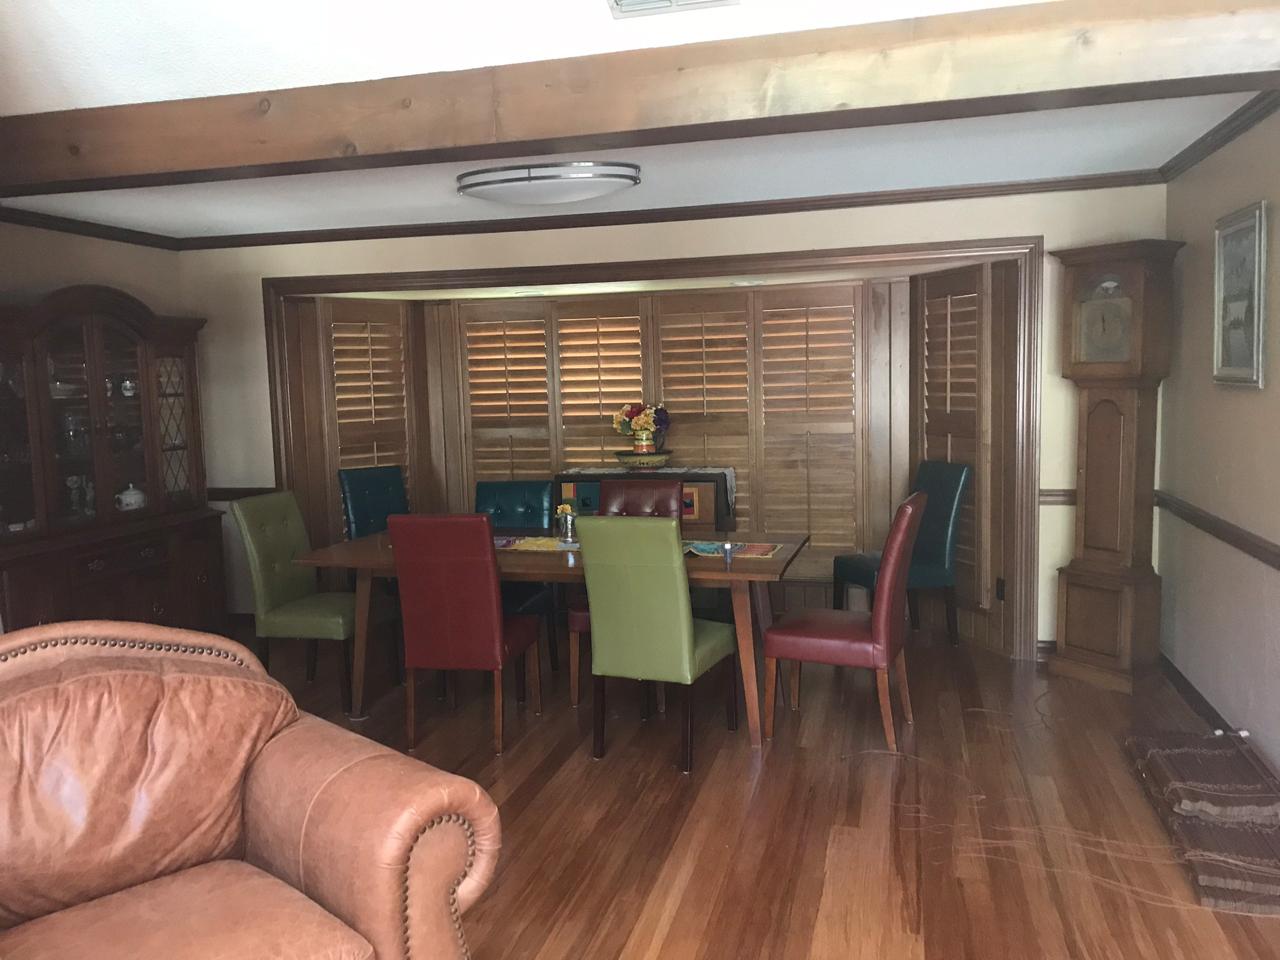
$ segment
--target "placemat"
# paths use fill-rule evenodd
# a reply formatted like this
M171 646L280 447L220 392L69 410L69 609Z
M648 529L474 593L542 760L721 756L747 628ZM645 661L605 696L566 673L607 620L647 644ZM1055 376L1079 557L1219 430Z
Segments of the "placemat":
M733 542L732 546L734 559L746 558L751 559L767 559L773 557L781 548L781 544L759 543L745 543ZM691 554L702 557L722 557L724 550L724 543L717 541L684 541L684 550L686 554Z

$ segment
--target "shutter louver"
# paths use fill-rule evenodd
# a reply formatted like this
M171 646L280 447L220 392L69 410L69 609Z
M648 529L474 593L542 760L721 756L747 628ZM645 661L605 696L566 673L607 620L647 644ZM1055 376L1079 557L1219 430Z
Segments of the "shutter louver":
M479 302L465 305L460 311L465 331L468 399L470 415L473 480L513 480L546 478L552 471L552 454L548 418L549 408L546 305L535 302Z
M859 472L857 439L858 335L858 284L847 284L786 288L761 292L760 359L763 430L762 445L764 504L758 511L767 532L810 534L812 548L824 554L855 549L859 541Z
M988 481L988 467L979 445L982 411L980 375L984 363L981 330L981 297L976 291L978 280L976 269L962 291L935 296L941 277L932 288L926 278L921 342L923 441L923 458L969 464L974 478L962 502L957 530L957 592L962 600L985 609L989 604L983 567L982 527L976 511L977 494Z
M674 294L655 297L659 351L661 398L674 418L668 444L672 452L672 465L691 467L734 467L736 477L735 515L740 528L750 529L753 517L751 494L749 396L749 312L746 294Z
M334 305L331 328L334 394L337 431L337 462L340 469L399 464L405 470L408 481L409 454L406 377L406 332L404 316L398 304L381 305L351 301Z
M612 431L611 416L625 404L645 400L641 348L641 317L638 297L564 301L558 303L557 336L560 410L562 430L562 461L564 468L617 464L613 452L628 449L628 440Z

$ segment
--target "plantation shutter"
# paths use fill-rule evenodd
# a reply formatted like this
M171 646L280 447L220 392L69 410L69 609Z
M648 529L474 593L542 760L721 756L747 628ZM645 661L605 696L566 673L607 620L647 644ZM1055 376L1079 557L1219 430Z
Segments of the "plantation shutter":
M672 454L672 465L692 467L709 466L734 468L737 486L735 513L739 528L750 529L754 518L750 461L749 376L749 307L746 293L663 294L654 298L659 356L660 397L673 417L668 444Z
M810 534L812 549L829 553L859 546L859 465L857 435L859 371L858 283L766 289L757 294L760 303L759 348L762 435L763 501L755 510L767 532Z
M389 301L332 300L328 305L332 354L334 402L337 432L337 465L339 469L390 465L401 465L407 477L410 463L406 371L407 333L406 311L402 304Z
M983 329L985 318L982 300L983 267L969 267L925 276L920 280L919 351L920 374L918 378L923 458L969 464L974 475L962 503L957 534L957 592L962 601L985 609L991 602L991 578L984 532L990 526L980 514L990 482L988 456L981 440L990 421L990 401L983 384L989 371L989 341Z
M611 417L624 404L652 399L644 397L640 297L614 297L610 298L565 300L556 302L557 358L561 431L561 462L565 468L618 464L613 452L627 449L629 441L612 430Z
M473 481L543 479L552 473L553 456L549 425L549 402L547 348L548 308L544 301L475 301L461 305L459 311L465 335L465 344L472 475Z

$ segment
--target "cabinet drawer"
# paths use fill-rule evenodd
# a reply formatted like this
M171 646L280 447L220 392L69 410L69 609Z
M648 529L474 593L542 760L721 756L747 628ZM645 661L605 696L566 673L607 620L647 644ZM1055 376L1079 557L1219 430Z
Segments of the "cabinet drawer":
M119 543L107 544L78 555L70 566L77 579L89 579L113 575L167 563L169 554L164 537L156 536Z

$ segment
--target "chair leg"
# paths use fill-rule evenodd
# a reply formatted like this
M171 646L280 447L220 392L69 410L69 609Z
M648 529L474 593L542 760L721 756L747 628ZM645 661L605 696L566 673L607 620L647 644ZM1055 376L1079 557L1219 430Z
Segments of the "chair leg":
M894 669L899 695L902 705L905 720L909 725L914 723L908 685L905 658L905 651L900 651L894 663Z
M408 753L413 754L416 749L416 723L415 702L417 671L413 668L405 668L405 713L406 735L406 748Z
M897 747L892 710L890 698L888 670L884 669L877 669L876 674L878 695L883 727L889 751L897 752Z
M737 691L739 686L737 656L732 654L728 659L728 668L726 672L727 689L726 712L727 729L732 732L738 730L738 704Z
M580 633L571 630L568 635L570 686L570 700L573 707L580 706Z
M659 714L666 714L666 684L662 682L655 682L655 691L656 709Z
M500 668L492 672L493 682L493 743L495 754L502 755L504 742L503 737L504 708L503 699L503 672Z
M606 694L606 678L602 676L593 676L593 748L592 757L600 760L604 755L605 750Z
M847 586L843 580L838 576L834 576L832 583L832 610L845 610Z
M448 695L449 689L449 672L441 669L437 674L437 700L444 701Z
M405 676L402 627L398 625L390 633L388 648L390 660L390 674L393 686L399 686L405 682Z
M541 667L541 656L540 645L536 644L528 651L527 662L528 672L526 676L526 683L530 691L529 695L532 702L535 716L540 716L542 712Z
M341 673L340 677L341 689L341 700L344 713L350 714L352 710L352 664L354 657L354 641L350 638L343 641L340 657L341 663Z
M788 662L788 670L790 682L790 709L798 712L800 703L801 661L797 660L792 660Z
M958 645L959 641L956 592L954 586L943 587L947 627L949 638L952 645Z
M910 589L907 592L907 602L911 629L916 630L920 629L920 620L918 591Z
M318 659L319 641L315 639L310 639L306 641L306 682L310 683L314 682L316 678Z
M655 685L653 681L641 681L642 692L641 717L641 722L647 722L651 715L653 710L654 690Z
M528 677L527 660L527 651L516 658L517 692L517 703L522 704L526 702L528 690Z
M558 651L558 635L557 606L553 601L549 606L544 619L548 649L548 654L550 669L554 672L558 672L560 667Z
M772 657L766 657L764 661L765 672L764 683L765 697L763 735L765 739L772 739L773 735L778 677L777 659Z
M681 723L682 731L681 768L684 773L690 773L692 766L692 746L693 690L692 685L687 685L681 690L682 704L682 719Z
M258 657L265 671L270 674L270 642L269 638L260 638L258 644Z

